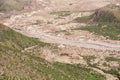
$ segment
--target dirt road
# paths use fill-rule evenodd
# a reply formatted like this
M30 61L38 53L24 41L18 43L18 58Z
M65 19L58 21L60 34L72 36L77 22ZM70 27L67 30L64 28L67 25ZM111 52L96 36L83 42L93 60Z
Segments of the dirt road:
M116 44L113 44L105 42L100 41L86 40L82 40L82 39L78 41L76 40L71 40L63 38L58 37L56 36L52 36L48 34L44 33L38 29L33 27L29 27L29 29L21 31L22 30L16 30L16 31L28 36L40 39L40 40L44 40L45 42L52 43L64 44L67 45L79 47L90 48L101 50L105 50L116 51L120 51L120 45Z

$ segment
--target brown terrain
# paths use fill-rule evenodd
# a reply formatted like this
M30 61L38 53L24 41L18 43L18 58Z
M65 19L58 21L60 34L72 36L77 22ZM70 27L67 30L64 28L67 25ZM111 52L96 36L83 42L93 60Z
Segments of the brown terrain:
M72 64L81 64L87 66L90 64L97 66L97 69L96 67L92 67L90 68L98 72L106 77L106 80L119 80L118 77L112 75L108 73L105 73L101 70L109 70L114 68L116 69L120 68L120 44L120 40L114 40L108 39L104 36L95 34L88 31L82 30L72 30L74 29L82 27L89 25L89 22L85 23L78 23L74 21L76 18L80 17L89 16L93 14L95 10L103 7L109 5L107 4L112 4L119 5L120 1L114 0L27 0L31 3L26 5L28 6L24 6L23 10L17 11L18 10L3 12L0 13L1 17L1 23L2 23L7 26L14 30L30 37L38 38L41 41L49 43L54 45L57 49L55 49L52 47L48 47L40 48L40 50L39 50L45 58L47 60L51 62L58 62ZM38 53L37 45L34 46L26 48L22 51L24 52L25 51L29 52L33 50ZM109 62L105 59L110 57L115 57L113 58L119 59L119 61L111 61ZM87 62L87 57L92 58L88 61ZM118 72L120 73L119 69Z

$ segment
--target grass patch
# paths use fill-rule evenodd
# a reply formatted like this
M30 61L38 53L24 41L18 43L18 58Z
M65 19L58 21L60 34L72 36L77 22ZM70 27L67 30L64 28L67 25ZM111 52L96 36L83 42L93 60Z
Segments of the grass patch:
M83 56L84 60L86 61L88 65L92 67L96 67L98 65L96 64L92 64L90 63L92 59L93 60L97 57L91 56Z
M119 27L115 27L113 24L109 23L105 23L105 25L93 26L87 26L79 28L75 28L74 30L85 30L89 31L98 35L101 35L109 39L116 40L120 40L120 36L117 35L120 35L120 28ZM104 28L104 26L105 26L105 27Z
M105 71L103 72L114 75L115 76L119 79L120 79L120 75L119 71L112 69L111 70Z
M60 16L61 17L65 17L71 15L71 12L69 11L59 11L57 12L52 12L51 14Z
M106 71L103 72L111 74L115 76L119 79L120 79L120 72L119 74L120 68L116 68L118 69L113 69ZM110 57L106 57L105 59L107 62L114 61L118 62L120 65L120 58Z
M87 62L91 62L90 61L95 59L95 57L93 56L83 56L83 57Z
M69 78L70 76L70 80L84 80L82 79L89 80L94 80L98 79L98 76L100 80L103 80L101 79L105 80L104 79L103 76L101 76L97 74L95 73L97 72L95 72L90 69L83 66L77 65L63 64L59 63L55 63L55 66L58 66L56 67L64 71L65 71L66 74L70 75Z
M80 23L84 23L89 21L90 20L90 16L86 16L82 17L78 17L75 19L74 20L75 22Z
M116 61L120 62L120 58L110 57L106 57L105 60L109 62L110 61Z

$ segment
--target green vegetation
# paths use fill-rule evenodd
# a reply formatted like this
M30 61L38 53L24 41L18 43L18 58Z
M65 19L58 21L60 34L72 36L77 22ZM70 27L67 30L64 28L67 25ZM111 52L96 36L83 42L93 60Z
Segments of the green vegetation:
M78 17L75 19L74 20L75 22L80 23L84 23L89 21L90 19L90 17L89 16L85 16L83 17Z
M93 67L95 67L96 69L97 65L98 64L91 64L91 61L95 59L97 57L93 56L83 56L84 60L86 60L86 61L88 65L88 66Z
M120 35L119 37L120 33L120 28L116 27L111 24L111 26L109 23L108 25L98 26L88 26L80 28L76 28L75 30L86 30L94 33L98 35L102 35L109 39L116 40L120 40Z
M60 11L56 12L52 12L51 14L60 16L61 17L69 16L71 13L70 11Z
M83 56L83 57L87 62L91 62L90 61L95 59L95 57L93 56Z
M55 31L55 33L64 33L66 35L71 35L71 33L69 31L65 30L61 30L59 31Z
M119 78L120 80L120 72L119 74L120 68L116 68L118 69L113 69L106 71L105 72L113 75ZM120 58L110 57L106 57L105 59L107 62L114 61L119 63L120 66Z
M116 61L120 62L120 58L110 57L106 57L106 61L109 61L107 62L112 61Z
M105 71L103 72L114 75L115 76L119 79L120 79L120 74L118 70L112 69L111 70Z
M70 78L66 79L61 79L64 80L70 80L68 79L73 80L84 80L82 79L89 80L94 80L98 79L98 78L102 80L103 79L104 80L104 78L98 74L96 74L96 72L90 70L92 69L89 69L83 66L77 65L63 64L59 63L55 63L55 66L57 66L57 68L62 70L65 71L65 74L70 75L72 76L67 76ZM93 75L95 76L92 76Z
M86 67L80 65L76 65L64 64L56 62L57 63L51 63L47 61L39 56L31 52L27 52L27 51L22 52L23 49L24 51L24 48L29 47L36 45L37 45L42 48L42 47L46 46L50 46L50 44L45 43L41 42L36 39L25 36L17 32L16 32L9 28L1 24L0 25L0 36L3 38L0 38L0 80L39 80L37 79L46 80L84 80L105 80L105 77L98 73Z

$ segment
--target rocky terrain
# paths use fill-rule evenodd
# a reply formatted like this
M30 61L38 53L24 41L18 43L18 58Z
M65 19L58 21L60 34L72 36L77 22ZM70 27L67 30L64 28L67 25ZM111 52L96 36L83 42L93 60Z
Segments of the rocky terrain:
M119 17L120 9L120 1L118 0L60 0L11 0L1 1L0 2L0 10L5 10L0 12L1 18L0 37L1 35L0 42L0 51L1 55L0 70L0 79L5 80L16 80L20 79L35 80L119 80L120 78L120 25L119 27L120 21L120 15ZM23 58L25 60L22 65ZM17 66L16 65L16 63L20 64ZM24 73L28 70L27 74ZM9 32L10 29L13 32ZM6 61L6 57L9 57ZM14 66L10 65L14 63ZM84 76L88 74L88 77ZM17 7L14 5L18 4ZM26 68L21 68L24 66ZM85 70L86 71L82 71L82 69ZM82 68L85 67L85 69Z

